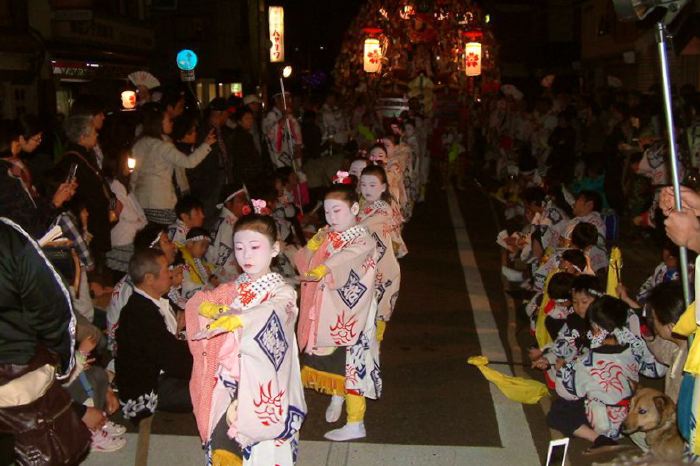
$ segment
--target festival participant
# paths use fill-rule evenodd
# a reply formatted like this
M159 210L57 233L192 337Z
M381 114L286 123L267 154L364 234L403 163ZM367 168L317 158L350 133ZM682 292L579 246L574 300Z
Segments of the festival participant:
M286 166L289 167L293 166L293 159L301 157L302 139L301 128L298 121L294 116L291 104L291 94L286 93L286 105L282 93L274 95L274 105L263 121L262 127L267 143L268 151L270 155L273 166L277 168Z
M271 217L260 215L260 201L255 201L256 213L243 216L234 227L235 255L244 272L233 282L227 283L211 291L198 292L188 303L186 309L187 338L194 361L190 388L198 429L205 448L208 462L224 465L241 464L241 458L252 464L290 466L296 461L299 430L306 414L294 327L298 313L296 293L279 274L270 272L270 262L280 253L276 226Z
M170 240L178 246L184 245L188 232L192 228L202 227L205 219L204 208L203 204L197 199L191 196L185 196L176 203L175 207L176 221L168 227L168 233Z
M366 437L364 414L366 410L365 398L378 399L381 394L381 378L379 364L379 344L376 338L376 320L377 304L375 294L376 267L377 257L375 243L366 227L358 224L356 217L360 210L357 193L348 176L342 173L334 179L335 184L325 194L324 209L328 226L321 229L295 257L297 267L304 281L301 291L301 310L298 328L299 346L304 353L302 377L305 387L333 396L326 413L326 420L333 423L339 419L344 400L347 402L347 422L344 427L327 432L324 437L335 442Z
M171 287L171 278L167 260L163 252L153 249L136 251L129 264L129 275L134 286L133 293L122 311L115 338L118 348L115 360L116 378L123 416L128 419L139 420L154 413L157 409L176 412L190 412L192 407L187 385L191 374L192 360L185 342L177 338L178 322L168 300L163 297Z
M379 257L377 265L376 284L378 306L377 315L377 340L382 342L387 323L390 319L398 297L400 285L400 267L395 255L393 238L396 233L400 234L401 224L401 218L396 216L389 203L390 199L386 174L383 168L378 166L369 166L363 170L360 179L360 190L362 197L358 221L367 227L376 243L377 253Z
M222 283L235 279L240 274L235 258L233 240L233 230L238 219L242 217L244 208L248 205L248 194L244 186L227 185L222 192L223 201L216 206L221 209L213 231L216 232L213 242L208 249L206 256L207 261L215 267L214 272Z
M563 433L588 440L593 443L589 451L603 451L617 445L616 439L620 436L622 423L629 409L628 399L632 396L639 381L639 374L658 379L665 374L666 367L657 363L644 342L627 328L627 306L620 300L604 295L591 304L588 311L591 330L590 351L584 356L564 365L556 372L556 389L559 396L552 404L548 417L549 426ZM601 372L601 366L615 371L616 383L611 383Z
M197 292L205 288L212 288L219 285L219 281L214 274L214 267L204 259L210 244L211 239L207 231L204 228L194 227L187 233L187 237L183 246L178 246L179 253L184 264L183 269L182 295L188 299Z

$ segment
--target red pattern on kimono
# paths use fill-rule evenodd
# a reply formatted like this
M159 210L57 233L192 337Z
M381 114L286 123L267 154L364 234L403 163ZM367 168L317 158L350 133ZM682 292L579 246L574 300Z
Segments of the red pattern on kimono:
M357 219L368 228L376 244L378 259L376 282L378 309L377 313L380 320L389 321L394 310L400 287L401 274L399 264L394 249L392 234L398 226L400 230L400 225L396 225L391 206L384 201L378 200L369 205L362 207Z
M329 271L325 277L317 282L306 281L301 284L301 307L297 333L301 350L310 353L317 347L327 347L348 346L356 343L359 331L351 337L347 334L343 339L338 339L338 329L347 327L353 320L355 329L360 330L365 328L370 308L374 299L376 270L375 243L366 227L359 224L339 234L329 231L327 227L320 232L325 236L320 248L313 252L306 248L301 249L295 256L295 262L301 275L321 265L325 265Z

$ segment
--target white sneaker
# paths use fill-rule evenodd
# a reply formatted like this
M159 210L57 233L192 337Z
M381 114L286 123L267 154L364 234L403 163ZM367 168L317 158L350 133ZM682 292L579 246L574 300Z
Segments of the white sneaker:
M513 282L522 282L524 279L522 272L516 270L506 266L502 266L501 270L502 274L508 281Z
M114 437L118 437L124 435L127 430L125 426L114 423L110 421L106 421L105 425L103 426L102 430L107 432L110 436Z
M357 422L353 423L348 423L341 428L330 431L323 435L325 438L332 441L345 441L362 438L366 437L366 430L363 422Z
M91 450L93 452L113 452L123 448L126 444L126 439L122 437L115 437L111 436L104 430L94 431L92 435Z
M344 397L342 396L333 395L325 413L325 418L328 423L333 423L339 420L341 415L344 402Z

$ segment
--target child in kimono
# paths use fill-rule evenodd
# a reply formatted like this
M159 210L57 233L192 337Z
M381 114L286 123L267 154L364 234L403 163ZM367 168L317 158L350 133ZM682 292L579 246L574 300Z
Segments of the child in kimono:
M301 381L297 344L294 329L298 313L296 293L279 274L270 272L270 262L280 253L276 225L270 217L256 213L245 215L235 224L233 237L236 259L244 272L234 281L224 284L213 290L196 293L186 306L187 337L193 360L190 390L194 414L209 464L220 465L250 464L291 466L296 462L300 428L307 412Z
M366 408L365 398L378 399L381 394L381 379L379 363L379 343L376 338L376 324L377 304L375 293L377 255L375 242L366 226L358 224L356 217L360 210L358 196L348 174L340 172L335 183L325 195L324 208L328 226L321 229L294 258L303 280L301 291L301 309L298 327L299 346L304 353L302 377L305 387L333 396L326 413L326 421L337 422L342 411L343 401L347 402L347 422L344 427L326 433L324 437L337 442L365 437L364 415Z
M207 260L214 268L214 272L221 283L234 280L239 275L239 269L235 259L233 244L233 230L238 219L242 217L243 211L248 205L248 193L244 186L227 187L221 204L217 205L221 210L213 231L216 232L213 242L208 249L206 255Z
M197 199L191 196L185 196L176 203L175 210L177 218L176 222L168 227L168 234L171 240L178 246L184 245L189 230L193 228L201 228L204 223L205 217L202 203Z
M183 263L184 261L183 270L182 295L189 300L197 291L207 288L217 287L219 283L217 278L214 274L214 268L205 259L206 252L209 247L210 239L208 232L202 228L193 228L188 231L184 246L178 247Z
M529 350L529 356L532 362L532 367L545 371L545 377L550 388L554 388L554 381L556 377L556 371L564 364L572 361L590 347L588 336L589 329L588 309L593 301L603 295L600 283L597 277L589 275L580 275L574 279L571 288L572 304L573 312L567 315L561 328L552 343L541 349L533 348Z
M376 246L378 258L376 280L376 288L378 305L377 318L377 340L382 341L386 326L392 315L398 296L400 284L400 267L396 257L392 238L394 233L401 228L401 219L396 217L391 209L386 174L383 168L379 166L368 166L361 173L359 186L362 197L358 221L369 229L372 237L376 242Z
M621 300L608 296L603 296L592 303L589 308L590 339L590 349L570 363L565 364L556 372L556 391L560 398L555 399L548 415L549 426L568 436L573 435L593 442L589 452L604 451L618 446L616 439L620 436L622 423L628 414L630 400L639 381L639 374L654 378L662 377L667 367L656 362L643 340L633 334L627 327L627 307Z

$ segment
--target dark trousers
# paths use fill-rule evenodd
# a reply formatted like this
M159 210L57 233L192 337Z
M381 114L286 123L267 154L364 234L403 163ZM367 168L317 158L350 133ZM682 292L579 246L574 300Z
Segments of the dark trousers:
M157 409L160 411L173 412L192 412L193 408L189 388L189 380L172 377L164 374L159 377L158 388L158 405Z

